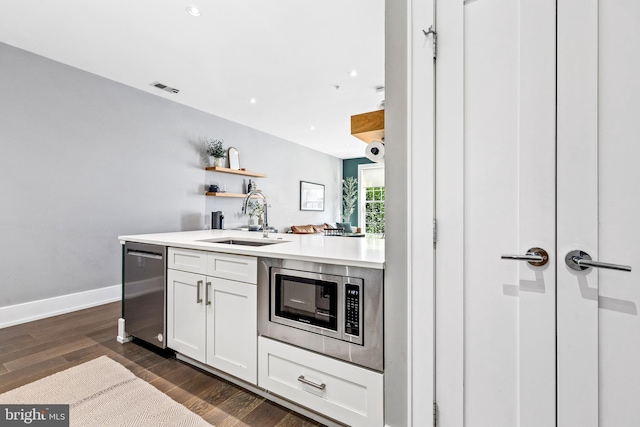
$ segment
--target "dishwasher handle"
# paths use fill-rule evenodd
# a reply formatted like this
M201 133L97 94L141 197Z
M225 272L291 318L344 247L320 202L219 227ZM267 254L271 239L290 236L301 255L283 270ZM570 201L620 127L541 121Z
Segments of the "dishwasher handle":
M145 258L156 259L160 260L164 258L163 257L162 254L153 253L151 252L141 251L131 250L127 250L127 255L138 256Z

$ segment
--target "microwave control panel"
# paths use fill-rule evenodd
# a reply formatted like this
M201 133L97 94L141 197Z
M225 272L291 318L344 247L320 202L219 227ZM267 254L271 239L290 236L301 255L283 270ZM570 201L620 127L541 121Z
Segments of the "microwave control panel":
M360 336L360 292L361 290L359 286L351 284L346 284L345 293L345 333L354 336Z

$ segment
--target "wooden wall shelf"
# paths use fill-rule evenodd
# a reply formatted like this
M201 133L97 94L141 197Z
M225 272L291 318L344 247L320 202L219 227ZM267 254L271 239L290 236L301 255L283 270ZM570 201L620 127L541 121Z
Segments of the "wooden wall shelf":
M225 193L217 192L206 192L205 195L208 196L220 197L233 198L242 198L246 197L246 194L223 192ZM255 195L250 198L256 198L259 196L255 196Z
M206 192L206 196L224 197L231 198L243 198L247 195L236 193L231 193L223 192L225 193L217 192Z
M223 167L207 167L205 170L210 171L233 174L252 177L266 178L268 175L254 172L232 169Z
M351 134L357 138L367 143L377 140L378 141L384 141L384 110L378 110L362 114L351 116Z

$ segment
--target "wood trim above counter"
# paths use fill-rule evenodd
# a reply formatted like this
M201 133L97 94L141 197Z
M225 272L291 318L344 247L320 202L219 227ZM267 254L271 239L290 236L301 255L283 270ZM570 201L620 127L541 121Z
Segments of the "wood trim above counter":
M384 109L351 116L351 134L357 138L367 143L374 141L384 141Z

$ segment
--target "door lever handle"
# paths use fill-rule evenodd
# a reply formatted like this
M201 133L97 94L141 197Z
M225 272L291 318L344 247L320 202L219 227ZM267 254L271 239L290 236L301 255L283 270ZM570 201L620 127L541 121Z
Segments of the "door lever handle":
M547 264L549 257L547 252L541 248L535 247L528 250L525 255L521 255L517 254L515 255L505 254L501 255L501 259L523 261L527 261L530 265L537 266L543 266Z
M587 253L579 250L574 250L566 254L565 262L569 268L578 271L583 271L590 267L616 270L632 272L631 266L622 265L602 262L592 260L591 256Z

